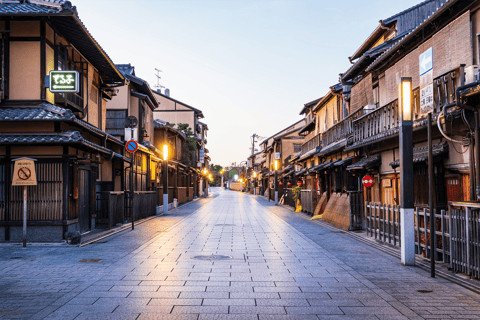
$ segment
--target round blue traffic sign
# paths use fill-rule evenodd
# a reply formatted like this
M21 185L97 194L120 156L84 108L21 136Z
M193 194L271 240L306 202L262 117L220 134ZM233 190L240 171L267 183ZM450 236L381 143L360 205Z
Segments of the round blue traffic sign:
M129 140L126 144L126 150L131 153L133 153L137 151L138 147L138 146L137 142L133 140Z

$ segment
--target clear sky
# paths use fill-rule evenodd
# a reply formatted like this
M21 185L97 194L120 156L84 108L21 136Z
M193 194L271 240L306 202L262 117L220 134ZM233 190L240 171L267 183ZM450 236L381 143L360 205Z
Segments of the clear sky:
M115 63L130 63L136 67L136 75L148 81L153 89L156 83L155 68L162 70L160 84L169 88L172 97L203 111L209 128L207 145L213 163L226 166L246 159L250 153L250 137L253 133L268 137L302 118L299 113L304 104L325 95L331 85L338 83L339 75L350 67L348 59L377 26L379 21L421 2L420 0L339 0L335 1L317 0L92 0L72 0L84 24Z

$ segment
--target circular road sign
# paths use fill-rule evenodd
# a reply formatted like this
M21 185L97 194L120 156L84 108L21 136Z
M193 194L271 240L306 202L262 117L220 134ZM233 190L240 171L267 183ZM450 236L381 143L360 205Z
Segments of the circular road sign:
M138 147L138 146L137 142L133 140L128 140L130 141L127 141L126 145L126 149L128 152L133 153L137 151Z
M19 179L24 180L28 180L31 176L31 171L30 169L26 167L23 167L19 169L18 174Z
M367 175L363 177L362 182L364 186L368 188L372 187L375 183L375 181L371 176Z

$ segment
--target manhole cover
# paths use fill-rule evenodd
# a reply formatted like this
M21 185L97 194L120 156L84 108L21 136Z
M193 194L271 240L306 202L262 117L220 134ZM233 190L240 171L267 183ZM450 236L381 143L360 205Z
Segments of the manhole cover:
M215 255L211 254L213 255L205 255L193 256L192 259L199 260L224 260L233 259L233 257L232 256L220 255Z
M101 259L83 259L78 262L99 262L103 260Z
M22 257L10 257L10 259L14 260L15 259L22 259Z
M237 226L234 224L217 224L214 226Z
M434 291L430 290L417 290L417 292L422 293L431 293Z

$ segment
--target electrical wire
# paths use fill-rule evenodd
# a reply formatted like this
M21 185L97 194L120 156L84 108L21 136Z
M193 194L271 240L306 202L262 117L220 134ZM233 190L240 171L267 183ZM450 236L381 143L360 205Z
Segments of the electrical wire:
M443 109L439 115L438 114L437 121L437 126L440 132L448 141L452 142L452 145L455 151L459 154L464 154L468 151L470 146L467 146L465 151L463 152L458 151L455 146L455 143L458 143L463 145L465 143L462 141L456 140L446 135L442 128L440 121L441 116L444 116L445 119ZM451 122L451 131L453 131L453 122ZM469 139L470 141L472 140L470 139Z

